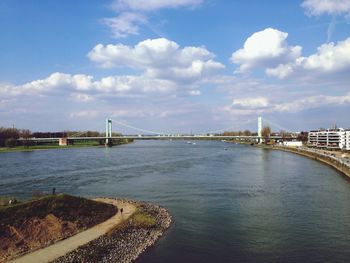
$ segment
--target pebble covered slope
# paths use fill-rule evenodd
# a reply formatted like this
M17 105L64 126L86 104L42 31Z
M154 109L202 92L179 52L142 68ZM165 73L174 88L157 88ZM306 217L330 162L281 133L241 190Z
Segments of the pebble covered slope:
M88 263L107 262L132 262L149 247L153 245L163 234L169 227L172 219L168 211L164 208L151 204L143 202L132 201L126 200L129 202L137 206L139 212L145 213L155 218L155 224L152 226L135 226L132 217L126 222L109 233L102 236L71 252L66 255L55 260L54 263L62 263L84 262Z

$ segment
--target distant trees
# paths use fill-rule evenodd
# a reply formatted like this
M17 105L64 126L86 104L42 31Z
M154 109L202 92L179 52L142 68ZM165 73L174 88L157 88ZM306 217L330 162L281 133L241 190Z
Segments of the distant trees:
M245 136L251 136L252 133L250 132L252 131L246 130L243 132L244 137Z
M303 131L301 132L300 133L297 138L299 141L306 142L308 141L308 132Z
M18 145L19 144L17 140L20 138L27 139L32 137L32 132L31 134L30 130L24 129L8 128L0 127L0 147L13 147ZM23 142L23 145L25 145L25 142Z
M264 139L264 140L266 144L269 140L269 139L271 132L271 128L268 126L264 126L262 129L262 135Z
M39 138L58 138L67 137L67 132L34 132L33 134L32 132L32 137Z
M76 131L54 132L32 132L27 129L22 129L10 128L0 127L0 147L13 147L22 145L23 146L29 146L33 144L29 139L32 138L52 138L73 137L103 137L106 135L97 131ZM112 133L112 136L120 136L120 133ZM101 140L101 144L104 144L104 140ZM23 140L18 141L19 137Z
M16 145L13 145L19 137L21 135L19 135L20 133L18 129L12 128L8 128L0 127L0 146L3 147L5 146L8 147L13 147ZM10 146L6 146L7 145L8 145ZM12 139L14 140L11 140Z
M248 130L243 130L245 131L226 131L221 134L217 134L217 135L228 136L251 136L252 134L252 132Z
M17 143L16 139L12 138L9 138L5 140L5 145L3 146L10 148L12 148L16 146L17 144Z

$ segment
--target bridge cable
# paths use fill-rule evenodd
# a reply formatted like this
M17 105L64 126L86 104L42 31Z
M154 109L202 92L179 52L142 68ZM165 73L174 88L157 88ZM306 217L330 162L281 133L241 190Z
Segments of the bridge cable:
M136 130L148 133L159 135L165 135L165 133L161 132L157 132L153 131L140 128L138 128L134 126L118 121L114 119L112 119L112 121L122 126L133 129L134 130Z

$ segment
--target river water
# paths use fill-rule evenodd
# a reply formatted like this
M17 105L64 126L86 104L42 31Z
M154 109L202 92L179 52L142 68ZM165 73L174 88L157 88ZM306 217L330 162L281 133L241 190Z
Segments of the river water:
M54 187L60 192L89 197L104 196L145 200L159 204L169 209L173 217L173 225L153 248L147 251L137 262L251 262L348 262L350 257L350 182L332 168L310 159L289 153L215 141L198 141L193 145L182 141L137 141L132 144L109 148L87 148L5 153L0 153L0 195L13 195L25 198L38 191L50 191Z

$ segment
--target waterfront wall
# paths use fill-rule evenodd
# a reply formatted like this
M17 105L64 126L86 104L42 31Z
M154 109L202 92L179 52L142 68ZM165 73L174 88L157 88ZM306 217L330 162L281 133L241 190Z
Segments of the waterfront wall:
M350 164L344 162L340 159L339 158L320 153L321 152L313 151L312 149L308 150L300 148L284 147L278 146L274 146L271 148L294 153L301 155L320 161L329 165L333 167L343 174L349 178L350 178Z

